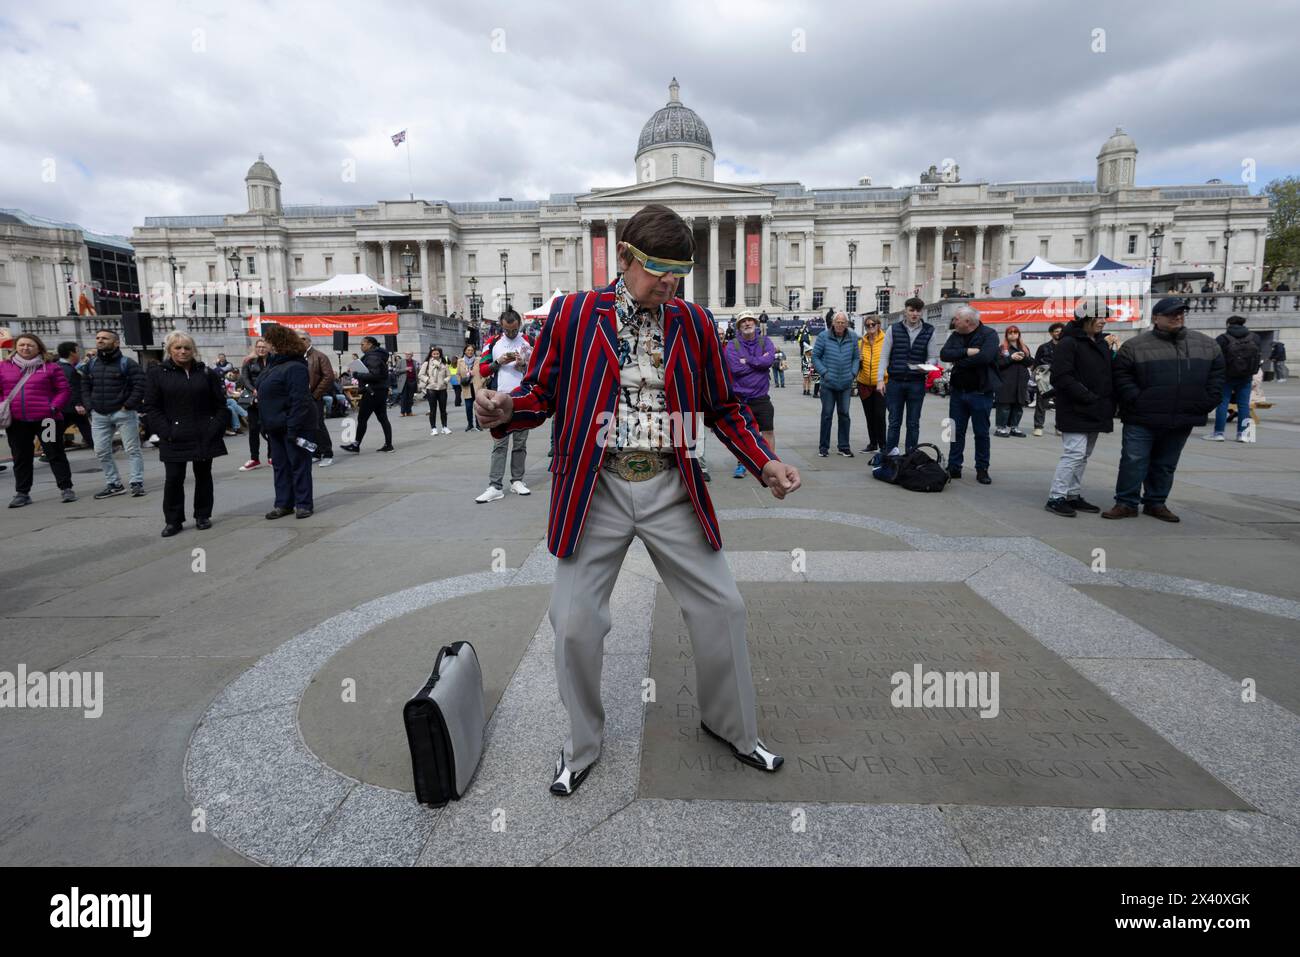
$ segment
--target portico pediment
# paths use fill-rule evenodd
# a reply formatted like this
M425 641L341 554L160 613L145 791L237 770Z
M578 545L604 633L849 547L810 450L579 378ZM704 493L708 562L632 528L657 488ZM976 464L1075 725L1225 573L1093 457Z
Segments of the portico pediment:
M662 202L668 204L677 201L707 200L724 202L730 200L749 202L774 199L775 195L772 191L756 187L681 178L667 178L584 194L576 198L579 206L589 206L608 203Z

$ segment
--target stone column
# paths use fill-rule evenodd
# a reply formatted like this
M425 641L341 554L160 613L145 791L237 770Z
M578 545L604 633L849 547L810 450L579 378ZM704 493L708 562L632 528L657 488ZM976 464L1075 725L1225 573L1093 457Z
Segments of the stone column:
M616 242L616 218L605 219L606 231L606 268L607 272L606 283L613 283L617 277Z
M57 262L43 262L44 282L46 304L42 316L57 317L62 315L66 307L61 303L66 296L66 292L60 292L67 288L62 279L62 272ZM170 310L170 298L166 309ZM170 288L170 279L168 284Z
M972 279L972 287L971 292L977 297L983 295L982 289L983 279L983 261L985 225L975 225L975 246Z
M709 308L715 312L721 308L719 289L719 231L721 216L712 215L708 217L709 231Z
M775 270L776 300L781 310L785 311L788 307L788 295L785 288L786 283L784 258L783 253L786 248L788 234L782 230L776 232L775 255Z
M568 260L569 276L569 292L575 292L578 288L578 269L577 264L580 245L580 238L571 236L565 238L566 255Z
M904 298L912 297L916 276L917 242L918 228L914 226L909 226L904 230L906 237L906 270L903 277L903 282L900 291Z
M933 280L934 284L932 297L932 301L937 301L941 298L942 290L943 244L945 227L936 226L933 247Z
M289 250L287 246L281 246L281 258L284 274L283 290L281 294L284 312L292 312L292 303L290 285L291 277ZM178 270L178 281L183 284L183 270Z
M773 218L771 214L764 214L761 219L760 266L760 280L759 303L760 307L765 308L768 303L772 281L771 244L771 224Z
M16 271L17 312L20 317L35 317L34 291L31 277L30 260L24 256L14 260ZM136 266L139 273L139 258L137 257Z
M383 239L380 243L381 248L382 274L381 283L386 287L392 289L391 270L391 242Z
M576 258L577 278L575 282L575 289L582 287L586 280L585 263L589 252L591 233L591 219L582 219L579 224L581 230L577 245L577 254ZM596 283L592 282L590 287L594 288Z
M454 240L444 239L442 243L443 253L443 263L445 298L442 315L448 315L455 310L456 288L455 265L455 248L456 244Z
M685 277L680 295L688 302L694 302L695 292L694 281L696 269L692 269ZM683 219L694 237L694 217L690 216L684 216ZM699 257L697 251L696 260L698 263Z
M1108 225L1109 235L1107 257L1114 259L1116 254L1117 224L1112 223Z
M736 289L735 306L739 309L748 305L746 294L746 286L745 282L747 265L747 257L745 247L745 217L737 215L735 219L736 269Z
M543 237L541 241L541 279L543 298L544 303L548 301L553 291L550 286L551 239Z
M255 257L257 261L257 270L256 285L250 288L250 297L256 306L256 300L260 298L261 304L265 309L273 310L274 306L271 300L270 258L268 246L264 244L256 246Z
M418 241L419 249L421 301L422 309L426 312L434 312L432 297L432 286L430 270L430 262L428 240L422 239Z
M803 249L805 269L804 283L805 289L800 303L801 309L811 309L814 294L813 290L815 282L814 267L814 231L810 229L803 232Z

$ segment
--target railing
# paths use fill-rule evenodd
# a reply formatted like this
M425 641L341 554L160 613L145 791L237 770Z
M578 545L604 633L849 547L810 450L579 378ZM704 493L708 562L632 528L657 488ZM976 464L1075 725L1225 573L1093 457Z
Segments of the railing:
M1294 292L1235 293L1224 292L1222 293L1205 293L1183 294L1191 313L1222 313L1226 314L1260 312L1300 312L1300 293Z

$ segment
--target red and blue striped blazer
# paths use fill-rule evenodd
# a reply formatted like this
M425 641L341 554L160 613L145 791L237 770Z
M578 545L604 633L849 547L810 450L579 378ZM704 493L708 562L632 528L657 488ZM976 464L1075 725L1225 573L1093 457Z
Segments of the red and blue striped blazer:
M513 416L509 423L490 430L496 439L516 430L538 427L554 414L558 419L554 453L549 468L553 475L548 523L548 551L561 558L571 555L578 543L601 471L604 435L618 408L620 369L616 351L617 331L614 286L570 294L555 303L540 334L521 385L513 391ZM738 399L719 345L711 312L678 297L664 306L665 396L671 421L681 423L681 439L674 442L678 470L710 546L716 551L723 546L718 522L695 454L696 414L762 484L761 471L775 456L760 434L749 406Z

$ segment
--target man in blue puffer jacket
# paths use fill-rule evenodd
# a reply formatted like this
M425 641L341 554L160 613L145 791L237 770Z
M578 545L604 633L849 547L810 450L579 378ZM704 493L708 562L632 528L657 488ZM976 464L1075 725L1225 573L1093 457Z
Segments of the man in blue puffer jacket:
M843 312L837 312L830 326L819 334L814 344L812 362L821 379L820 389L822 405L819 444L819 455L826 458L829 454L830 431L833 414L838 414L837 448L839 454L851 458L849 403L851 388L856 378L861 361L857 335L849 329L848 316Z

